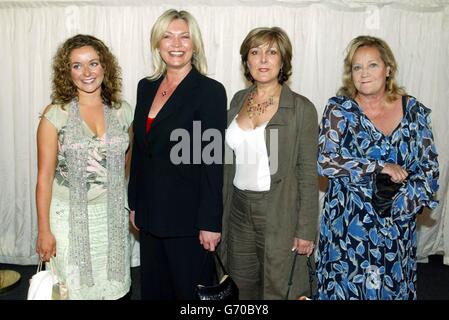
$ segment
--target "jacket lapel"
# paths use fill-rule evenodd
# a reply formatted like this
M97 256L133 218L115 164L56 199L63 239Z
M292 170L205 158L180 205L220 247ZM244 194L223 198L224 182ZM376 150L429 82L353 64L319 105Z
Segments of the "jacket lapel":
M294 107L294 98L292 92L286 84L283 84L280 97L279 103L279 107L277 111L267 124L267 128L274 126L285 126L288 122L288 118L291 114L289 109Z
M229 109L227 117L227 121L228 127L230 124L233 120L239 111L240 109L240 107L235 107L237 108L233 108ZM238 106L241 106L241 103L239 103Z
M148 115L152 102L153 101L158 88L162 80L162 77L154 81L148 81L147 85L144 89L143 96L140 103L141 103L142 107L136 109L136 112L139 112L134 118L135 123L134 124L135 136L139 141L146 142L147 138L146 129L146 124Z
M282 159L281 149L283 147L281 142L288 129L288 123L292 120L288 118L292 118L294 109L294 96L292 92L286 84L283 84L280 97L279 104L279 108L267 125L265 131L265 141L268 155L270 160L270 164L271 184L275 183L279 180L280 172L280 168L276 168L272 167L273 156L272 153L273 151L277 152L277 164L281 163ZM274 145L277 150L271 150L271 143L272 145L271 139L272 129L277 131L275 136L278 141L274 141Z
M239 112L247 98L250 92L254 89L255 85L254 84L252 85L246 89L245 89L244 93L240 96L240 99L236 101L235 106L235 107L229 109L228 114L228 121L227 125L229 126L230 124Z
M197 70L193 66L191 70L177 87L173 93L159 112L151 126L151 131L168 118L173 114L181 107L187 103L192 101L195 91L194 89L197 85L197 79L199 74Z

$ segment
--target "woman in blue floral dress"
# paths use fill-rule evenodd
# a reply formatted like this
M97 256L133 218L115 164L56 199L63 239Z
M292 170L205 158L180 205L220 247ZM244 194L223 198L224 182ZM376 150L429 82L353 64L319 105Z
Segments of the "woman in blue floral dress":
M321 220L317 270L319 299L416 299L416 215L421 212L423 207L435 208L437 204L433 197L438 188L438 162L430 121L430 110L396 85L397 65L391 50L383 40L368 36L359 36L350 42L344 64L343 86L336 97L331 98L326 106L320 126L318 169L319 174L328 178L329 182L325 197ZM387 174L392 182L402 184L394 199L391 209L386 215L380 215L373 207L372 199L374 179L378 173Z

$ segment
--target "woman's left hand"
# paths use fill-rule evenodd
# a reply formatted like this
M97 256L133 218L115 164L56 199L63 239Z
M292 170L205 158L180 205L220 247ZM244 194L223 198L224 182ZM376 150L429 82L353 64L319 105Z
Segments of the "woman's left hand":
M221 233L217 232L213 232L202 230L200 230L199 237L200 244L203 245L204 249L209 251L214 252L221 238Z
M314 242L297 238L294 238L294 242L293 246L292 251L296 251L297 253L301 255L305 255L309 256L313 253L314 249Z

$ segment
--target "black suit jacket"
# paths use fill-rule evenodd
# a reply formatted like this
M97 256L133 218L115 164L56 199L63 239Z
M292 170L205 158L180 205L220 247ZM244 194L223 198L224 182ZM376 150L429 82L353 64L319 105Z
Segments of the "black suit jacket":
M137 100L133 124L134 138L128 196L129 207L136 212L136 225L143 231L162 237L196 236L199 230L221 232L222 202L224 135L226 124L227 102L226 93L222 84L201 74L193 67L177 88L157 115L151 126L149 135L146 134L146 122L152 102L163 78L153 81L144 78L138 83ZM221 150L213 150L220 153L220 163L205 164L201 156L198 164L198 155L209 142L201 142L199 134L210 128L218 130L221 136L218 142ZM187 146L180 153L180 137L172 141L170 137L173 131L180 128L184 129L183 134L188 134L189 139L183 139ZM188 155L189 163L174 164L170 158L173 146L177 155ZM194 121L200 121L202 131L194 130Z

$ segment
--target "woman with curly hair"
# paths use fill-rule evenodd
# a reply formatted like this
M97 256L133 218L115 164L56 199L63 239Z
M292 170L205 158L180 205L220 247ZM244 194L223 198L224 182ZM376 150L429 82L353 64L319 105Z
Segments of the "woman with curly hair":
M38 158L38 178L36 192L38 219L38 235L36 249L42 261L52 261L60 281L66 284L69 299L117 299L126 295L130 287L130 272L128 215L125 209L125 166L129 141L129 130L133 115L133 111L128 103L120 100L121 80L120 69L114 56L102 41L90 35L77 35L66 40L58 50L53 60L53 79L52 102L43 112L37 132Z

